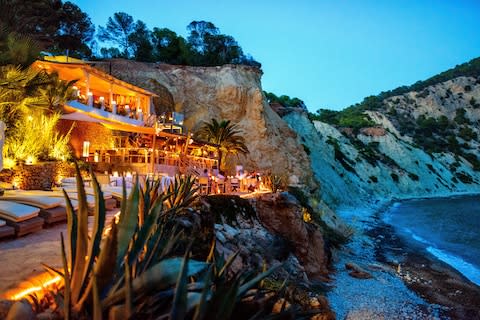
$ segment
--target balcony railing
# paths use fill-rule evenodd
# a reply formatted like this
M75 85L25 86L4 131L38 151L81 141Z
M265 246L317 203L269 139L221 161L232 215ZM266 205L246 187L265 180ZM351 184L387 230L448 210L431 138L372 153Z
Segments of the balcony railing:
M175 112L164 113L160 115L150 114L152 115L145 116L143 112L139 112L133 111L126 107L126 105L117 105L115 104L111 105L105 102L100 103L98 102L87 101L79 97L78 99L70 101L68 104L69 106L82 111L94 113L105 118L123 122L139 126L154 127L156 124L159 131L169 130L176 131L180 130L180 134L183 130L183 126L184 118L183 114Z

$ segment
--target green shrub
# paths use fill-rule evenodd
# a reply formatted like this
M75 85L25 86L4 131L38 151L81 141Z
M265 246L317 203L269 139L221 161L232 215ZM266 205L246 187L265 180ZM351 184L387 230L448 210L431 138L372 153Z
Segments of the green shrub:
M393 181L397 183L399 182L399 176L395 173L391 173L390 175Z
M463 183L468 184L473 184L474 181L472 177L468 174L464 172L456 172L455 174L458 179Z
M409 178L413 181L419 181L419 176L413 173L408 173Z
M212 213L215 219L215 223L219 223L220 224L225 222L231 225L235 222L237 222L237 219L240 215L243 219L250 220L256 218L256 213L249 201L238 196L232 195L210 195L204 198L211 208L208 210Z
M480 171L480 161L476 155L472 153L465 152L461 154L472 166L475 171Z
M311 151L309 147L302 143L303 148L307 155L310 155L311 153Z
M456 114L454 118L454 121L458 124L460 125L465 124L470 124L470 122L466 116L466 110L462 108L463 109L458 109L456 110Z
M310 205L309 202L309 198L307 194L301 189L297 187L289 186L287 191L296 198L299 202L301 206L305 208L312 218L315 223L321 230L325 239L333 246L337 248L346 243L350 239L347 237L339 233L330 227L323 221L321 215L323 213L315 211Z
M463 126L465 127L461 127L458 134L460 138L461 138L466 141L469 141L473 139L476 140L478 137L476 132L475 132L469 127Z
M339 162L344 168L344 169L357 175L356 171L352 166L354 163L342 152L339 144L337 140L331 137L329 137L326 142L334 147L334 159Z

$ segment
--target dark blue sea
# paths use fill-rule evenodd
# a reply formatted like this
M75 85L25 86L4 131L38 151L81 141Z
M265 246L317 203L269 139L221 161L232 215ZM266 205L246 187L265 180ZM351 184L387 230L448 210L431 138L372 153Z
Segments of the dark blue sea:
M410 200L395 203L384 215L385 222L392 225L404 239L418 246L420 250L424 250L456 269L472 282L480 286L480 195L448 198Z

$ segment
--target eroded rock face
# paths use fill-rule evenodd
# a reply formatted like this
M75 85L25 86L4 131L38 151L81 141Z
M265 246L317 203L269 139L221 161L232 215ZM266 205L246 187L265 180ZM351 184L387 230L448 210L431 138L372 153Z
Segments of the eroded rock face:
M303 217L302 207L294 197L287 193L264 194L255 199L253 205L262 224L272 233L281 236L292 244L294 254L298 258L310 279L325 279L328 275L328 268L327 270L328 259L325 248L325 244L322 235L314 225L304 222Z
M430 154L411 143L411 138L400 136L390 121L384 116L377 112L369 112L375 122L384 128L368 128L355 135L349 135L326 123L315 121L311 122L304 113L290 113L283 118L297 133L310 151L312 170L321 188L322 199L332 208L344 206L356 206L375 201L380 198L387 199L394 197L410 197L444 195L454 192L480 192L480 172L474 170L466 160L450 153ZM463 181L458 177L459 173L471 178L473 182ZM338 154L344 155L343 161L339 160ZM332 141L336 141L337 151ZM356 143L351 142L356 138Z
M186 119L185 124L189 131L193 132L199 128L204 121L209 121L213 118L230 120L234 123L238 124L238 128L245 137L250 154L240 161L246 169L253 169L263 171L270 171L288 176L294 175L300 178L301 183L314 187L309 159L297 137L296 133L271 109L265 99L261 85L261 71L250 67L234 65L227 65L220 67L197 67L177 66L162 64L151 64L120 60L112 60L112 75L148 89L152 79L164 86L171 92L175 105L175 111L184 113Z

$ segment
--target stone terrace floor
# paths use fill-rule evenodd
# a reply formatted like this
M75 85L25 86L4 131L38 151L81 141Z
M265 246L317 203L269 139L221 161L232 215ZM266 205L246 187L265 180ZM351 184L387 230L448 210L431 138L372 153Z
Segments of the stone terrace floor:
M60 234L62 231L66 238L66 222L56 224L34 233L18 238L13 238L0 241L0 298L10 298L7 292L11 289L21 287L28 286L29 279L45 272L42 263L57 268L62 268L61 255ZM107 212L107 220L105 225L108 226L118 209ZM89 216L89 231L93 227L94 216Z

